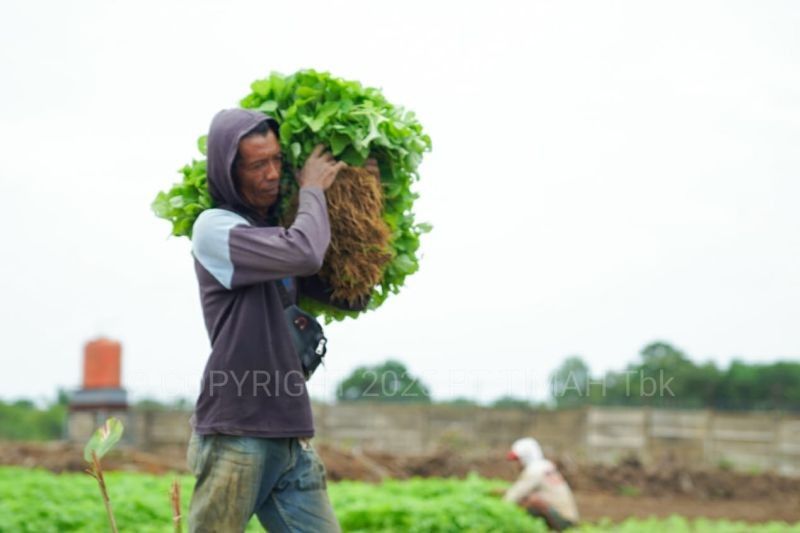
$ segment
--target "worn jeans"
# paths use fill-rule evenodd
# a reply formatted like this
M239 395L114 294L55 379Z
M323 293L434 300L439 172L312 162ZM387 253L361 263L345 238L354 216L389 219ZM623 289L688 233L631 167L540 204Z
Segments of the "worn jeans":
M271 533L296 532L328 533L341 531L327 495L324 466L307 439L289 438L264 438L218 435L198 435L193 432L187 452L188 466L196 477L196 483L190 506L188 522L190 532L234 533L243 531L255 512L261 524Z

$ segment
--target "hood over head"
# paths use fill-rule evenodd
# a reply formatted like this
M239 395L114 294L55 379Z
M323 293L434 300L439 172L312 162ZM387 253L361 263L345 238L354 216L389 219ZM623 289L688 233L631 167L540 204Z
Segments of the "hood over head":
M261 112L252 110L234 108L220 111L213 117L209 130L207 142L207 182L209 191L215 203L219 206L227 206L237 211L248 213L253 213L252 209L247 206L237 191L232 172L232 168L240 140L262 122L269 121L277 123L274 119Z
M525 467L544 459L540 445L534 438L526 437L518 440L514 442L508 455L508 459L518 459Z

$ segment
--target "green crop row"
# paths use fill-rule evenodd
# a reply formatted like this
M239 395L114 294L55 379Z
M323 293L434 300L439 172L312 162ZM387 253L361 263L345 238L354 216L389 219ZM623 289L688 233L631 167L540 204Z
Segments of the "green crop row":
M388 481L378 486L359 482L332 483L329 488L330 497L344 531L357 532L545 532L544 524L529 517L521 510L491 495L505 483L473 477L464 480L446 479L417 479L406 481ZM87 475L78 473L54 474L47 471L0 466L0 532L108 532L107 520L96 482ZM120 532L172 532L169 490L174 476L157 476L134 473L112 472L105 476ZM666 519L628 520L620 524L603 523L582 525L578 532L738 532L757 533L800 532L800 524L771 523L756 525L722 521L698 520L690 521L680 517ZM193 483L192 477L180 476L183 513L187 510ZM262 531L255 518L246 531Z

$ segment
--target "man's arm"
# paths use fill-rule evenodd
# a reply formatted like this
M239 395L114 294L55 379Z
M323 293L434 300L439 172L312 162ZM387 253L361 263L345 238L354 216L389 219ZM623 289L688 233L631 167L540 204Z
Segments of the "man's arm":
M238 214L221 209L206 210L199 216L193 228L192 247L193 255L226 289L235 289L252 284L294 276L311 275L319 270L330 240L330 229L324 192L319 188L305 188L300 190L299 207L295 221L290 228L272 227L255 227Z

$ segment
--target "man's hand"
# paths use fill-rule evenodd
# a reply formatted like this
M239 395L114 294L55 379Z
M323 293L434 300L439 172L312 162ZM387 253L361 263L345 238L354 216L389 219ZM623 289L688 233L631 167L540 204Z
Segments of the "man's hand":
M334 181L338 172L347 166L344 162L335 160L322 144L318 144L314 149L302 168L296 176L297 181L301 188L312 187L318 187L326 191Z

